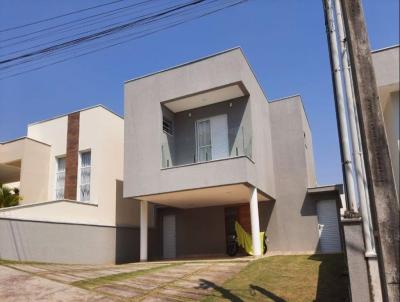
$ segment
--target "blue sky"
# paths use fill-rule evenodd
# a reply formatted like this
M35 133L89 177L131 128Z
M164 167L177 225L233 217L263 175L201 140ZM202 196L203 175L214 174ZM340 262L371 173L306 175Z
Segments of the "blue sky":
M269 100L295 94L301 94L312 130L317 174L319 184L338 183L342 178L327 45L321 0L304 1L252 0L245 4L159 33L93 54L10 79L0 81L0 142L26 135L26 124L100 103L123 115L123 81L237 46L241 46ZM0 4L0 29L54 16L108 1L52 0L2 0ZM372 49L382 48L399 43L399 0L363 0Z

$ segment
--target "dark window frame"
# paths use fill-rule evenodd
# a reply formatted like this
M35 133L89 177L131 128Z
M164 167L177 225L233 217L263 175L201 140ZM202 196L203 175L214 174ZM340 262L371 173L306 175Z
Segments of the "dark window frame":
M174 127L173 122L165 117L163 117L162 125L163 129L164 132L169 135L173 136L174 134Z

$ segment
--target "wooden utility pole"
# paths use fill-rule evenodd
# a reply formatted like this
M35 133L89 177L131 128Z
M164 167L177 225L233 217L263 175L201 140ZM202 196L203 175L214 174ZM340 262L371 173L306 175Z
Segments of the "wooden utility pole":
M396 195L394 177L391 163L381 107L379 101L378 92L370 50L368 36L365 23L361 0L341 0L348 42L356 102L358 111L361 138L364 155L372 213L374 220L374 226L377 231L378 256L383 297L384 301L396 302L400 301L400 294L399 281L400 277L399 246L399 208Z

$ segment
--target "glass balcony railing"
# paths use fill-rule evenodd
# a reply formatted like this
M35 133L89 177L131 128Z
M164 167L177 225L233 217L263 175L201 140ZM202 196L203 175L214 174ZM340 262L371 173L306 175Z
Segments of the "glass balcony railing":
M175 132L175 136L171 136L164 133L163 141L161 147L161 168L168 168L211 161L231 158L245 156L252 159L252 137L250 129L243 126L240 127L232 128L228 129L227 140L223 136L219 139L205 138L197 139L196 135L180 137L179 129ZM199 143L203 143L200 147Z

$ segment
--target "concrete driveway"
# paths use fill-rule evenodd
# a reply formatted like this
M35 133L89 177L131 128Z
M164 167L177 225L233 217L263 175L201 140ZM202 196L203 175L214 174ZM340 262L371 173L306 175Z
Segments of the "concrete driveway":
M199 301L207 296L212 295L214 291L223 290L222 284L228 279L232 277L247 265L250 260L249 258L228 260L155 262L97 266L89 265L30 264L24 264L6 263L0 266L0 301L112 301Z
M113 301L107 297L83 289L47 279L39 277L35 275L10 268L4 266L0 266L0 301L13 301L17 302L30 301Z

